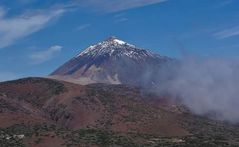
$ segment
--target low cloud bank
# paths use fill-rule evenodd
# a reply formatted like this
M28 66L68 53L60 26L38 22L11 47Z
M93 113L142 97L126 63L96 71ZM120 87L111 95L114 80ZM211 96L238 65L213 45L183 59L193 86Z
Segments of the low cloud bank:
M158 72L156 81L154 83L154 90L159 94L166 94L172 97L176 98L180 98L183 104L185 105L193 112L200 115L209 115L214 117L217 119L233 122L239 122L239 60L234 60L218 58L207 58L189 57L178 61L172 62L162 67L160 71L156 71Z

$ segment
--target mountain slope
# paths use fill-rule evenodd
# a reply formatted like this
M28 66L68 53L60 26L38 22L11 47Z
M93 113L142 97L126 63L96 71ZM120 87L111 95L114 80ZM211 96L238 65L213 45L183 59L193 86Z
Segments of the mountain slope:
M184 107L177 103L173 102L168 98L160 98L156 96L147 94L142 94L139 89L131 86L99 84L94 84L83 86L66 82L42 78L27 78L14 81L0 83L0 144L3 146L22 146L37 147L43 146L47 147L62 146L66 147L91 146L119 146L123 147L134 146L172 146L189 147L207 146L214 147L223 146L230 147L239 145L238 139L239 135L239 126L223 122L211 120L207 118L196 116L187 111Z
M81 84L98 83L122 84L139 85L146 81L142 80L146 77L150 77L151 71L153 69L157 70L163 63L168 62L171 58L161 56L157 54L152 53L146 50L138 48L135 46L127 43L114 37L108 39L95 45L89 47L76 56L53 72L50 77L61 79L66 79L72 82L81 83Z
M62 127L67 127L75 129L91 127L117 131L118 132L141 132L153 134L172 135L182 135L187 134L186 131L175 124L173 124L174 120L173 115L168 112L164 112L156 107L151 106L151 104L144 101L145 97L141 95L139 90L135 88L121 85L117 86L101 84L95 84L86 86L82 86L65 82L61 82L52 80L37 78L29 78L0 84L0 92L3 96L0 97L1 102L2 101L0 109L3 114L13 114L21 116L37 117L42 120L42 122L52 123ZM20 123L22 121L19 121L15 117L16 123ZM154 123L158 123L158 127L155 128ZM164 118L165 113L168 113L166 118Z

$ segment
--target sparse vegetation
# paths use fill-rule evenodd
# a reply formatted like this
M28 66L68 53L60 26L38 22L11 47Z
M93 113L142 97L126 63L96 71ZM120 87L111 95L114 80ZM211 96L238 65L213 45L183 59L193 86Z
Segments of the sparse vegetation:
M56 133L59 134L66 140L66 145L69 147L74 147L75 145L84 144L89 146L96 145L100 147L114 146L129 147L129 146L132 147L136 146L136 144L134 144L132 140L126 137L115 133L102 130L90 129L86 130L83 129L75 131L70 131L66 132L66 131Z
M181 111L177 114L161 107L155 107L147 103L143 95L139 94L139 91L135 88L119 85L92 84L78 90L84 91L70 96L61 98L60 94L68 91L62 83L44 79L43 81L32 78L16 81L16 85L12 82L3 83L0 87L0 92L5 91L7 97L0 98L0 112L5 113L31 115L39 114L40 116L45 115L48 123L26 121L26 123L21 123L4 128L0 128L0 147L24 147L29 140L33 145L41 145L50 140L60 139L62 146L73 147L83 146L114 147L174 147L239 147L239 126L234 125L223 122L210 120L204 117L195 116L187 111ZM189 133L188 135L172 136L168 135L167 131L172 131L168 126L173 124L180 126L176 128L187 130ZM91 121L83 127L79 126L74 128L67 124L74 123L82 123L85 118ZM157 135L157 132L151 131L165 131L165 126L167 135ZM88 113L94 115L100 115L96 118L86 116ZM24 102L24 107L17 107L19 102ZM157 128L161 121L165 121L161 127ZM121 131L121 128L117 130L117 127L123 127L127 131ZM50 104L45 102L48 99L52 100ZM81 110L83 118L76 119L76 117L81 116ZM32 89L25 89L30 85ZM50 125L49 122L54 123L54 125ZM149 127L150 132L146 133ZM16 123L20 115L16 118ZM20 137L15 136L24 136L24 138ZM73 114L77 111L77 115ZM169 117L173 118L171 121Z
M239 128L235 126L227 126L227 128L222 129L217 125L213 124L214 126L208 122L204 122L204 119L198 119L198 122L195 122L195 124L201 124L208 131L200 131L204 129L194 128L194 134L189 136L181 137L165 137L154 135L145 134L139 133L131 133L123 134L118 132L114 132L107 130L98 129L94 128L90 129L80 129L76 130L64 128L58 128L54 125L40 124L31 125L19 124L6 128L0 128L0 147L5 147L9 146L18 147L24 147L23 139L12 137L15 135L19 135L23 134L26 138L24 139L30 139L35 136L37 137L34 141L35 144L40 144L44 139L42 138L47 137L52 138L52 132L56 136L60 138L65 142L64 145L68 147L75 147L79 145L94 146L105 147L110 146L129 147L137 147L141 146L154 147L162 146L173 147L221 147L237 147L239 143L238 140L238 132Z
M8 111L14 112L18 109L14 107L9 104L6 100L2 99L0 99L0 113L7 111Z
M50 98L55 95L58 95L62 93L67 91L67 90L64 85L60 82L53 80L46 79L42 78L26 78L24 79L20 79L18 80L5 82L1 83L0 89L0 93L4 93L7 97L20 100L21 101L25 101L35 106L40 107L42 106L44 102ZM28 89L31 88L31 90Z

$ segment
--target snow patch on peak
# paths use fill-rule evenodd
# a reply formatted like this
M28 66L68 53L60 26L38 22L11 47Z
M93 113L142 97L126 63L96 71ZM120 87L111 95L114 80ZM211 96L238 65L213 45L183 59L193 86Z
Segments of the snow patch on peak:
M118 39L115 37L110 37L110 38L104 41L97 44L91 46L87 48L82 52L75 57L76 58L83 56L95 57L99 56L103 56L107 55L116 57L125 56L135 59L143 59L149 57L156 57L156 55L155 55L149 51L142 49L136 47L136 46L129 44L128 43Z
M127 44L127 43L123 41L118 39L115 39L112 41L121 45Z
M125 45L133 47L135 47L135 46L124 41L117 38L118 37L113 36L111 37L110 37L101 43L101 44L114 45L120 45L124 46Z

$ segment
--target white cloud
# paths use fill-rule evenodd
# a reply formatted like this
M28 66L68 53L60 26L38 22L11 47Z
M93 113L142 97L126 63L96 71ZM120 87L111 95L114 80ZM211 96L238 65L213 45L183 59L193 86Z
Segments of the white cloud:
M27 4L33 3L37 0L18 0L17 2L24 5Z
M222 39L231 37L238 36L239 34L239 26L235 27L234 27L222 30L215 33L212 35L219 39Z
M50 60L58 55L61 51L63 47L58 45L54 45L56 46L53 46L49 48L46 50L42 51L34 52L30 55L29 56L29 57L32 62L32 63L37 64L39 64Z
M114 15L114 20L115 18L114 22L116 23L119 23L124 22L130 20L125 16L126 14L125 13L122 13Z
M37 11L37 13L24 13L20 15L9 17L6 10L0 7L0 49L9 46L13 44L20 39L24 38L42 29L48 25L51 21L57 18L70 9L77 7L86 7L94 10L108 13L121 11L134 8L141 7L153 4L162 3L168 0L129 0L131 1L125 0L100 0L102 1L96 0L90 0L86 1L78 0L71 0L74 2L66 3L61 5L59 4L52 7L47 10ZM82 30L88 28L91 24L86 24L77 28L78 30ZM127 21L127 18L122 18L116 21L120 22ZM29 3L29 0L21 0L21 3Z
M166 0L99 0L90 0L86 1L76 0L76 2L74 2L80 6L83 6L90 7L94 10L102 11L107 12L117 12L129 9L141 7L145 6L160 3L168 1Z
M115 21L115 23L119 23L128 21L130 19L123 17L121 18L117 18Z
M4 9L0 7L0 18L2 18L5 14L5 10Z
M85 30L86 29L90 27L92 25L90 24L84 24L79 26L78 26L76 30L79 31Z
M13 44L18 40L23 38L42 29L50 22L65 12L65 10L64 9L60 9L48 11L38 11L38 13L32 13L34 12L29 13L25 13L22 15L11 17L6 17L6 13L8 12L2 8L0 8L0 48L3 48Z
M215 8L220 8L231 4L235 1L233 0L225 0L223 1L222 1L218 3L216 3Z

